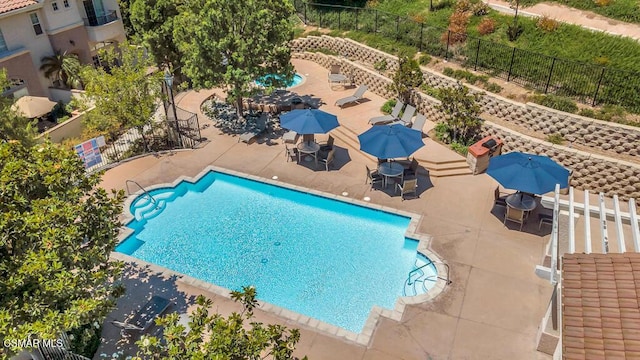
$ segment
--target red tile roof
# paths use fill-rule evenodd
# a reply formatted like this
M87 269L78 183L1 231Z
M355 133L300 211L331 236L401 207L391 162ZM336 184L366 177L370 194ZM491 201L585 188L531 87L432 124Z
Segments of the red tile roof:
M15 10L26 7L32 5L36 4L39 2L32 0L0 0L0 14Z
M640 253L626 253L624 254L566 254L563 259L562 284L563 359L609 359L640 358Z

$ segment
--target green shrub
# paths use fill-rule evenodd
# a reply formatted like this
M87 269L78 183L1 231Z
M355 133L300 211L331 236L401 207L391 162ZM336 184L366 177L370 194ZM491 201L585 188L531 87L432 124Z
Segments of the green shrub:
M453 77L455 72L455 70L451 68L447 67L445 67L442 72L445 76Z
M426 94L434 98L441 100L441 96L440 89L435 87L432 87L426 84L424 84L421 86L421 90Z
M97 322L91 324L87 324L71 331L68 334L71 350L75 353L92 359L101 342L101 338L102 326Z
M327 35L335 37L343 37L345 31L337 29L332 29Z
M499 85L495 83L491 82L487 82L485 85L485 89L488 91L496 94L501 92L503 88Z
M375 61L373 65L375 70L379 72L382 72L387 70L387 68L388 64L386 59L381 59L383 60Z
M426 65L430 62L432 58L427 54L421 54L418 59L418 63L421 65Z
M297 26L293 28L293 36L295 38L293 39L302 37L304 33L304 28Z
M457 142L452 142L450 145L451 149L456 152L460 154L460 155L467 156L468 150L468 146Z
M513 23L508 26L507 31L508 40L513 42L517 40L524 31L524 27L520 24L517 24Z
M391 113L394 106L396 105L397 101L396 99L390 99L385 102L381 108L381 112L385 114L389 114Z
M555 144L559 145L563 144L565 140L561 134L559 133L555 133L548 135L545 140L553 144Z
M447 123L443 122L439 122L435 125L434 129L436 136L436 138L443 142L448 144L451 140L452 136L451 135L451 131Z
M310 36L321 36L324 34L321 31L317 30L314 30L310 31L305 35Z
M576 113L578 110L576 103L572 100L568 98L549 94L550 95L536 95L532 96L529 100L535 103L554 109L570 113Z
M623 107L615 105L606 105L599 109L595 110L589 109L580 109L579 115L591 118L623 124L638 126L639 124L632 122L627 120L627 113Z

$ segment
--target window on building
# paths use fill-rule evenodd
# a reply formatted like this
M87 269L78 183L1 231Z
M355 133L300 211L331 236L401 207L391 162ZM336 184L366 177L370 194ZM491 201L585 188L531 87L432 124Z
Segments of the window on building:
M57 11L59 10L57 2L53 2L52 5L52 7L53 11Z
M8 51L8 48L1 30L0 31L0 52L3 52Z
M43 32L42 27L40 23L39 19L36 13L31 13L30 16L31 21L36 35L41 35Z
M63 0L64 7L66 8L70 8L70 5L69 0Z

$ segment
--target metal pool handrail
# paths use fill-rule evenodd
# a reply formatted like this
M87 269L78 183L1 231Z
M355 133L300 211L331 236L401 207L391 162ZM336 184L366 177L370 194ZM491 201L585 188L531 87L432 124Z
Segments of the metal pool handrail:
M138 183L136 181L132 180L128 179L130 180L126 180L125 184L128 196L129 195L131 195L131 192L129 190L129 183L132 183L136 185L142 190L144 194L146 194L155 205L158 206L158 204L155 198L143 187Z
M443 262L435 262L430 259L429 258L429 262L417 268L410 271L408 275L407 282L408 285L412 285L412 282L410 281L412 273L413 273L429 265L434 264L441 264L445 266L446 268L446 278L443 278L438 275L437 278L446 281L446 285L450 285L452 282L449 277L450 273L450 268L448 264Z

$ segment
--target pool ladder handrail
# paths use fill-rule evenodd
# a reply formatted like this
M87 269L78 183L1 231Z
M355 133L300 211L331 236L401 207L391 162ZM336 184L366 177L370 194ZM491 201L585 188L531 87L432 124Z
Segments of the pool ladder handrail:
M136 181L132 180L128 179L130 180L126 180L125 184L127 192L127 195L131 195L131 193L129 189L129 183L132 183L139 187L138 188L142 190L144 194L145 194L149 197L151 202L156 205L156 209L158 205L158 204L155 198L143 187L138 183Z
M445 266L446 268L446 278L442 278L441 276L437 275L437 278L445 281L446 285L450 285L452 282L449 277L450 273L450 268L448 264L443 262L435 262L430 259L429 258L429 262L417 268L410 271L408 275L407 282L408 285L412 285L411 279L411 275L415 272L429 265L434 264L440 264Z

